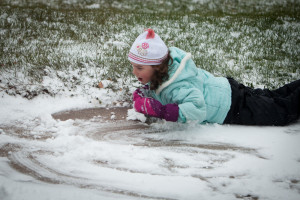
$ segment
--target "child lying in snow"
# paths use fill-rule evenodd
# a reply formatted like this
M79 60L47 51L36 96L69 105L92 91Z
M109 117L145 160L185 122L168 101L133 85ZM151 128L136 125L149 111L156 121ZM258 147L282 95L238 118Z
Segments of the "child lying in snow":
M231 78L215 77L210 73L202 69L197 68L191 58L191 54L175 47L168 48L158 35L151 29L149 29L137 37L129 52L128 58L133 67L133 73L145 87L141 89L137 89L133 94L134 107L136 111L147 115L175 122L185 122L193 120L202 123L236 124L251 125L286 125L297 120L300 113L300 80L288 84L276 90L260 89L253 89L240 84Z

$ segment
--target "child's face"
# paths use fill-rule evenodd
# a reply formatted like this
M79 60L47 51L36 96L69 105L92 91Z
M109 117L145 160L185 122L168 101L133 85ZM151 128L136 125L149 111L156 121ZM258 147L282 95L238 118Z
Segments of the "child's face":
M142 84L146 84L146 83L150 82L155 70L155 68L153 66L149 65L141 65L134 63L131 62L131 63L133 67L133 73Z

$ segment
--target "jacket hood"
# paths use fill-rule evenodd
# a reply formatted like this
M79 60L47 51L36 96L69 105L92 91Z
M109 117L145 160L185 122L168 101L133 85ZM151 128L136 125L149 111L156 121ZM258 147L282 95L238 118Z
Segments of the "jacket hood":
M183 81L184 79L188 79L193 76L197 75L197 68L195 64L191 58L191 54L184 51L178 48L174 47L170 47L169 49L170 51L170 55L173 59L173 63L172 64L169 68L169 79L162 84L156 91L157 96L163 89L167 87L172 83Z

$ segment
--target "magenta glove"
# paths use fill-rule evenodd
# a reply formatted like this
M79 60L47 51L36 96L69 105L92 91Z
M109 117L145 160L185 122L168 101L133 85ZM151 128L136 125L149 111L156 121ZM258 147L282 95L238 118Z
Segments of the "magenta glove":
M134 107L136 111L150 116L155 117L162 119L164 119L167 121L171 121L176 122L178 118L179 114L179 108L177 104L171 104L163 105L158 101L152 98L143 97L145 96L143 94L138 88L133 94Z

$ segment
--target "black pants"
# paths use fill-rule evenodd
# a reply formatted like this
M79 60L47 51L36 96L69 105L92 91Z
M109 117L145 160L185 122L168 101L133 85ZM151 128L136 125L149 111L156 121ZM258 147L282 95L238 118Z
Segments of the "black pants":
M270 125L281 126L289 124L296 121L299 117L300 113L300 80L295 81L275 90L261 89L254 89L243 85L231 78L228 78L232 91L232 104L224 122L224 124L231 124L254 125Z

